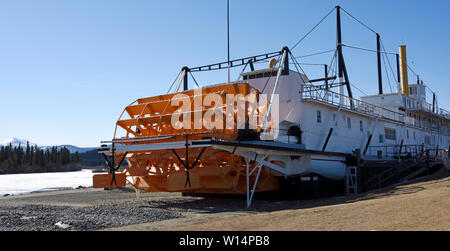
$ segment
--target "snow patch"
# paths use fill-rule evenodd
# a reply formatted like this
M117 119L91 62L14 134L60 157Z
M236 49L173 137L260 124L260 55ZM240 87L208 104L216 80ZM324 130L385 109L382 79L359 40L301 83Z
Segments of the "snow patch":
M81 170L83 171L73 172L49 173L23 174L16 174L0 175L0 197L1 197L7 194L12 195L29 194L27 193L35 192L52 191L66 189L75 189L79 187L92 187L93 183L92 179L93 175L92 170Z

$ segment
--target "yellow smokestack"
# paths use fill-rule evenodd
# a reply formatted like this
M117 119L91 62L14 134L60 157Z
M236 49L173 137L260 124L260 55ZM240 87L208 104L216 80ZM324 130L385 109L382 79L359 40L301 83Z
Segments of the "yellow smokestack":
M399 46L400 55L399 53L400 61L401 80L402 94L409 96L408 76L408 69L407 60L406 47L405 45L401 45L402 46Z

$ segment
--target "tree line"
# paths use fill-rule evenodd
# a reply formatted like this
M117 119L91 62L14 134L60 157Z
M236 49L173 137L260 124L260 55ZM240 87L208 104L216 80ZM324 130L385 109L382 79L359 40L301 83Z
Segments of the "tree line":
M77 171L81 170L80 158L78 152L71 154L69 150L65 147L59 149L55 146L50 149L42 149L36 146L31 146L28 142L26 147L19 146L14 148L10 143L8 146L1 146L0 151L0 174L36 173L49 172L56 172Z

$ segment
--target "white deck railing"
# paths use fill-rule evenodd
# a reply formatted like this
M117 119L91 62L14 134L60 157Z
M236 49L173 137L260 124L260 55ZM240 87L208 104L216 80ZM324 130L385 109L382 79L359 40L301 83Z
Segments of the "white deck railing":
M302 92L302 101L311 101L318 102L333 106L337 108L341 105L345 109L365 114L371 116L391 120L413 126L438 131L444 135L449 135L450 133L449 129L445 126L440 128L436 126L429 125L423 121L414 118L401 113L390 110L379 106L356 99L312 85L304 85ZM441 109L442 113L446 112L445 110ZM450 115L447 111L447 117Z

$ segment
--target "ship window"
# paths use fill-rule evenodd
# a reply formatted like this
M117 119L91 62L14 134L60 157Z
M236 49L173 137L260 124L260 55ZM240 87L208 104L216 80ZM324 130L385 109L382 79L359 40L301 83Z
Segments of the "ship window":
M414 141L416 139L416 135L415 131L413 131L413 135Z
M322 121L321 116L321 112L319 109L317 112L317 123L321 123Z
M380 134L379 137L379 143L384 143L384 139L383 135Z
M363 128L363 122L364 121L360 120L360 130L362 133L364 129Z
M351 129L351 118L349 117L347 117L347 124L349 129Z
M396 140L396 130L394 129L389 128L385 128L385 135L386 139L392 140Z

